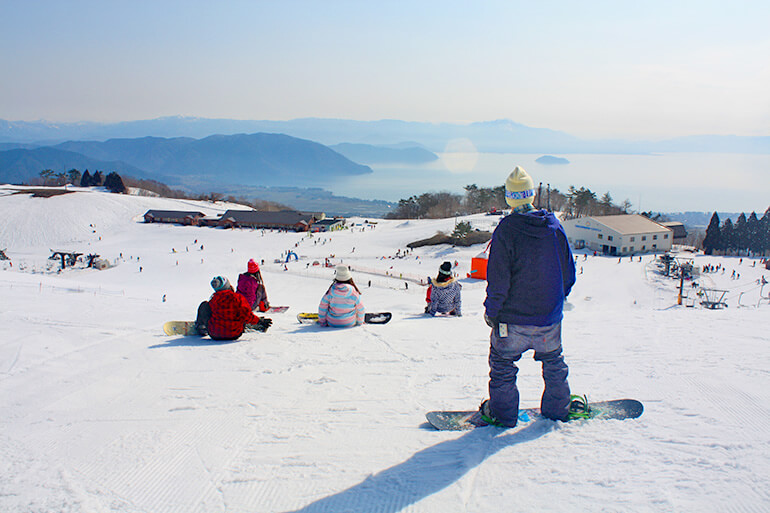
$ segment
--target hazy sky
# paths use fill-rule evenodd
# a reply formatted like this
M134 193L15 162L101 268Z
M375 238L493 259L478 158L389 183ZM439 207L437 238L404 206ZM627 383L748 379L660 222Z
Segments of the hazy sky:
M603 2L551 1L322 1L144 1L0 0L0 118L8 120L121 121L179 115L218 118L286 120L301 117L326 117L365 120L388 119L462 123L506 118L531 126L565 131L581 137L659 138L695 134L770 135L770 4L767 0Z

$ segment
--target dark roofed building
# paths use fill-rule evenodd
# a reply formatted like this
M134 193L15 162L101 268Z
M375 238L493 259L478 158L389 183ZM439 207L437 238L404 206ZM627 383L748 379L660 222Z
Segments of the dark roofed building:
M335 231L343 229L345 225L345 220L341 218L331 218L333 219L325 218L327 219L318 220L312 225L312 230L318 232L322 232Z
M228 210L221 217L220 226L262 229L282 229L298 231L308 231L313 224L318 219L317 215L295 211L274 211L232 210Z
M144 215L144 221L150 223L154 222L167 223L173 223L189 225L197 224L198 220L204 217L205 213L194 211L183 211L161 210L148 210Z
M679 222L661 222L662 225L672 230L673 232L673 240L685 239L688 235L685 227L683 223Z

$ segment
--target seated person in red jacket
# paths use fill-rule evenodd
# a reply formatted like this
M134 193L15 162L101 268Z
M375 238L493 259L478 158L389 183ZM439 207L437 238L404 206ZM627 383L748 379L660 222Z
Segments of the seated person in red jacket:
M247 262L247 272L239 275L236 292L242 294L247 300L253 310L257 309L261 312L267 311L270 307L259 266L252 258Z
M267 318L260 318L254 315L246 299L242 295L235 292L226 277L217 276L211 280L211 285L215 292L208 301L202 302L199 306L196 321L196 327L200 335L208 334L214 340L233 340L240 337L247 325L251 326L258 331L265 331L272 325L272 320Z

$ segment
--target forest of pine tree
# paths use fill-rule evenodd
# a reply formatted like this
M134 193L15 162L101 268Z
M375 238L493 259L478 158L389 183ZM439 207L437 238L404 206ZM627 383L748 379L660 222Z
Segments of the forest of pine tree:
M730 218L721 223L718 214L714 211L707 229L702 245L705 254L747 255L762 256L770 254L770 208L768 208L760 219L753 211L748 218L743 212L734 224Z

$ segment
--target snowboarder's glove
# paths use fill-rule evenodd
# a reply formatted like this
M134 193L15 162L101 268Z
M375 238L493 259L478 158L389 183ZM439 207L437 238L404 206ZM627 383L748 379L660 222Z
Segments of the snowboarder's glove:
M495 323L494 319L490 318L485 312L484 317L485 322L489 327L494 329L495 325Z
M262 318L258 321L257 325L257 329L260 331L265 332L272 324L272 319L268 318Z

